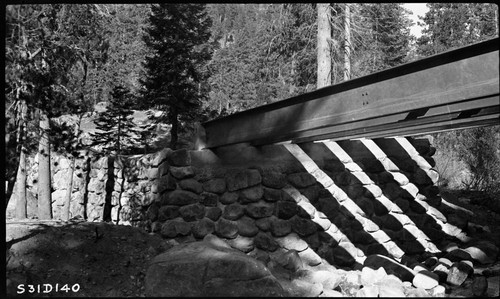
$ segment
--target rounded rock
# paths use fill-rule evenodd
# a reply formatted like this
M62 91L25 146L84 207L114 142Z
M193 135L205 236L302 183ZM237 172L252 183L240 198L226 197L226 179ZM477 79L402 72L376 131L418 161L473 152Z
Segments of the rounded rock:
M433 289L435 287L439 284L439 276L436 274L427 270L422 270L415 275L412 282L415 287L420 288L427 290Z

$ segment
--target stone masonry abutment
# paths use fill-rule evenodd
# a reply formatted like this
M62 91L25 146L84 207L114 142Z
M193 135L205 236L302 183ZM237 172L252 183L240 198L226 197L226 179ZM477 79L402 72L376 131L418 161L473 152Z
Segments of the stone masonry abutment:
M436 185L439 176L432 156L435 150L427 138L397 138L390 138L311 142L300 144L279 144L256 147L242 144L198 151L165 149L154 154L116 157L104 157L83 153L84 158L76 161L71 200L71 217L79 217L91 221L110 221L116 224L137 226L166 238L184 242L199 240L212 233L225 240L232 247L261 259L290 250L295 250L306 264L313 266L324 260L333 265L344 267L362 265L367 256L374 254L386 255L400 261L407 256L423 256L441 251L445 243L452 241L465 241L469 238L465 232L469 215L444 203ZM53 218L62 218L70 163L64 157L52 155ZM31 197L28 209L29 216L36 215L36 159L29 159L28 191Z

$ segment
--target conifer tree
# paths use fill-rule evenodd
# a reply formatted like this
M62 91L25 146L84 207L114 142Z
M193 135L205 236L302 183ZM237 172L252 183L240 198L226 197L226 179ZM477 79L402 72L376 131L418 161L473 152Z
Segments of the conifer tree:
M149 105L161 108L164 112L161 119L172 125L170 147L175 149L177 145L179 132L183 123L195 120L199 115L202 101L206 94L203 90L205 80L208 75L204 67L211 57L211 47L209 43L211 20L206 13L205 4L174 4L163 3L152 5L150 18L144 39L147 47L154 53L146 58L145 68L147 73L143 82L145 89L143 93L144 101Z
M94 139L93 145L102 145L105 152L112 153L118 155L139 143L140 134L139 133L136 125L133 121L133 112L130 108L133 99L131 96L130 91L122 86L116 86L111 93L111 97L107 109L99 114L95 121L97 131L91 134Z
M351 23L357 31L353 30L352 54L351 58L352 64L352 77L361 77L379 71L400 65L408 61L408 54L410 50L411 37L410 30L411 21L408 17L408 12L402 7L400 3L364 3L351 6L353 13L353 19Z
M432 55L455 48L471 44L480 41L493 38L498 35L498 6L492 3L427 3L429 10L422 19L427 27L422 31L422 35L417 41L417 52L423 57Z

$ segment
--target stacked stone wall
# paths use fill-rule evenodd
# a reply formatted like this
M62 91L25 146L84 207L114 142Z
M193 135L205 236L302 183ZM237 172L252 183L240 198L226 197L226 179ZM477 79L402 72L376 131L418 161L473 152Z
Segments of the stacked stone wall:
M103 221L103 214L105 203L106 191L106 187L108 179L108 161L109 157L99 158L93 155L90 159L91 166L90 170L88 174L89 179L85 196L86 196L86 219L89 221Z
M437 247L444 238L463 238L464 220L451 216L457 223L449 223L447 215L452 212L442 205L435 184L438 178L432 157L434 150L428 139L388 138L384 139L307 144L290 146L274 145L258 148L248 147L228 149L195 151L166 149L149 155L110 157L100 157L87 152L77 159L73 179L71 217L79 216L89 221L110 221L114 223L142 227L146 230L180 242L199 240L212 233L226 240L230 246L263 259L277 252L295 250L310 265L320 264L322 258L333 264L344 266L362 264L367 255L379 253L401 260L405 254L414 255L440 251ZM70 164L68 159L52 155L54 218L62 218ZM30 158L31 168L28 183L30 194L36 194L36 161ZM27 210L31 215L36 214L32 207Z

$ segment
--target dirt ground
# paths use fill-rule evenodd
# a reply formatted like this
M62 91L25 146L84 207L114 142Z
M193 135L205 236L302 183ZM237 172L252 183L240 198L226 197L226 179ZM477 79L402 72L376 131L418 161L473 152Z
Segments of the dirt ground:
M24 296L55 296L114 297L128 296L139 297L144 296L144 289L143 284L148 260L173 246L159 236L150 234L138 228L104 223L74 222L69 223L59 222L47 222L43 223L29 222L7 222L7 295L15 295L21 291L19 284L30 284L36 286L33 294L29 293L29 287L25 286ZM40 287L40 294L36 288L40 284L50 284ZM65 284L70 290L61 290ZM44 294L52 286L52 291ZM56 284L59 285L56 293Z
M148 260L173 246L172 241L163 240L159 235L150 234L138 228L104 223L90 223L81 221L67 222L47 221L43 222L33 221L7 221L6 225L7 293L9 297L23 296L46 297L144 297L144 281ZM474 222L479 225L487 226L490 232L484 231L477 233L500 245L500 215L489 208L478 204L481 200L477 194L461 194L446 193L442 196L449 202L475 212ZM488 271L490 288L498 288L500 276L500 263L498 262L479 271ZM467 297L472 295L467 282L463 287L453 289L450 295ZM488 296L499 293L490 290Z

